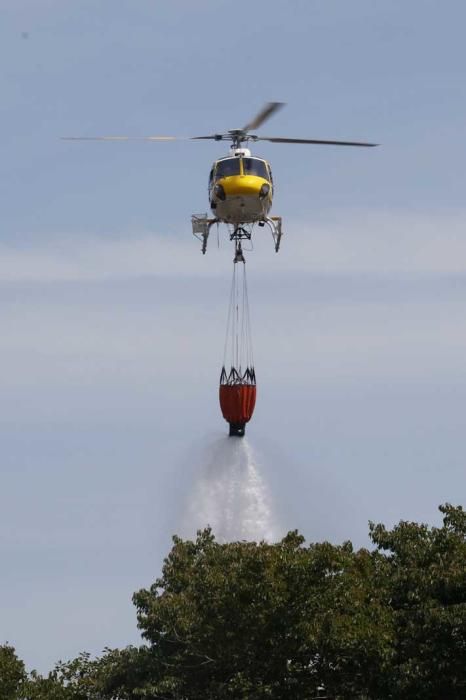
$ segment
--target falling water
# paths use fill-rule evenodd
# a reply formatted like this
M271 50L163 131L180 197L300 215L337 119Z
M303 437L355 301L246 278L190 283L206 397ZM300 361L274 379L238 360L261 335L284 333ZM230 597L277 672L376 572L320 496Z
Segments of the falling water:
M275 541L278 537L277 529L269 492L261 472L258 461L247 438L232 438L224 437L214 442L207 448L200 471L191 490L185 515L183 530L187 536L193 536L196 530L210 525L218 541L257 540Z

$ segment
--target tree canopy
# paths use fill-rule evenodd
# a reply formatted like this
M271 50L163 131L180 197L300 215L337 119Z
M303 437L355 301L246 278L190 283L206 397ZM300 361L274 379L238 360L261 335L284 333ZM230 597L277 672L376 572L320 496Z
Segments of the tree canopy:
M8 644L0 645L0 698L4 698L10 700L16 700L19 696L19 692L22 684L26 678L26 673L24 664L17 656L14 648Z
M234 698L303 700L320 697L344 699L463 700L466 696L466 514L461 507L442 506L443 526L437 527L402 521L390 531L380 524L369 525L373 548L355 550L349 541L337 546L327 542L307 544L295 530L277 544L246 542L218 543L210 529L199 532L195 541L175 538L159 579L133 595L138 624L145 642L139 647L105 650L100 658L92 660L86 653L65 664L61 663L46 677L27 673L10 646L0 647L0 695L7 700L201 700Z

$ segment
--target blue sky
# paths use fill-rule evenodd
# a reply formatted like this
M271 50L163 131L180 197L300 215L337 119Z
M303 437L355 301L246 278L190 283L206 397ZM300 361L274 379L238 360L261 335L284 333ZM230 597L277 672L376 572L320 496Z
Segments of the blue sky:
M89 0L0 0L0 121L2 128L0 274L1 467L0 472L0 634L16 646L28 665L47 670L56 659L138 640L130 594L157 576L172 535L183 526L187 501L203 482L202 454L226 432L216 400L233 254L225 239L203 258L190 232L190 214L207 210L206 185L211 162L224 150L216 143L69 143L59 136L103 134L203 134L241 126L269 99L289 103L261 130L264 135L373 140L383 145L375 150L298 147L263 144L254 151L271 160L277 189L273 209L285 219L282 251L276 256L270 239L259 235L247 261L259 397L248 439L272 499L278 531L298 527L309 540L352 538L358 546L366 544L369 518L392 524L401 518L438 522L439 502L465 503L464 407L466 400L466 246L465 231L466 89L463 40L466 12L463 2L311 1L257 3L213 1Z

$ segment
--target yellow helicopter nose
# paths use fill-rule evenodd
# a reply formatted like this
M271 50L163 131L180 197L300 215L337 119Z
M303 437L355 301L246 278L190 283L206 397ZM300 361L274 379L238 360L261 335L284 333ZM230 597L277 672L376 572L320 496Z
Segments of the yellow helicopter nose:
M269 184L266 179L252 175L236 175L224 178L219 181L223 188L226 196L240 196L259 197L261 194L262 187Z

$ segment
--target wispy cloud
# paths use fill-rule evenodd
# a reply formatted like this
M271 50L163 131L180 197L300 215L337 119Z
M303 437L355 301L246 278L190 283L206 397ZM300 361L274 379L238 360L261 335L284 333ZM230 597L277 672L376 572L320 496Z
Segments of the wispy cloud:
M85 235L81 236L55 235L25 248L4 244L0 245L0 281L31 282L55 282L127 279L150 275L159 276L205 274L206 270L192 264L199 252L189 239L173 238L163 235L142 233L138 235L130 234L126 239Z
M59 417L66 402L79 412L90 412L89 396L97 397L101 413L113 411L113 404L106 392L117 386L122 394L153 394L155 386L169 396L175 391L196 392L201 382L214 382L221 363L229 281L232 263L231 244L225 240L219 253L214 235L211 249L205 257L192 237L134 233L116 240L95 236L55 236L23 247L0 246L0 301L2 314L0 381L12 400L3 413L8 416L46 410L41 392L47 391L47 410ZM258 228L254 252L247 256L255 354L263 383L335 386L347 381L456 381L463 375L466 331L463 321L466 283L459 282L466 269L466 245L462 227L466 214L435 219L381 215L346 217L347 227L341 222L311 227L289 225L280 255L276 255L268 237Z
M401 212L393 214L382 211L369 213L341 212L330 221L305 224L301 222L285 222L285 232L279 256L274 253L271 241L262 229L257 229L254 236L255 253L248 258L255 271L266 274L288 273L296 271L335 274L369 273L376 275L405 274L461 274L466 272L466 212L448 212L431 216ZM175 277L180 276L198 276L207 277L224 275L231 262L230 245L224 229L221 236L222 256L216 253L216 232L212 232L209 251L204 258L200 253L198 242L188 235L171 236L151 232L129 233L127 238L95 235L70 236L65 234L38 241L26 248L0 244L0 282L52 282L129 279L145 276Z
M288 235L283 242L283 261L288 267L323 272L369 272L374 274L407 273L434 273L442 274L466 272L466 211L442 212L430 215L401 211L392 213L384 210L364 212L337 212L331 221L322 221L317 224L286 226Z

